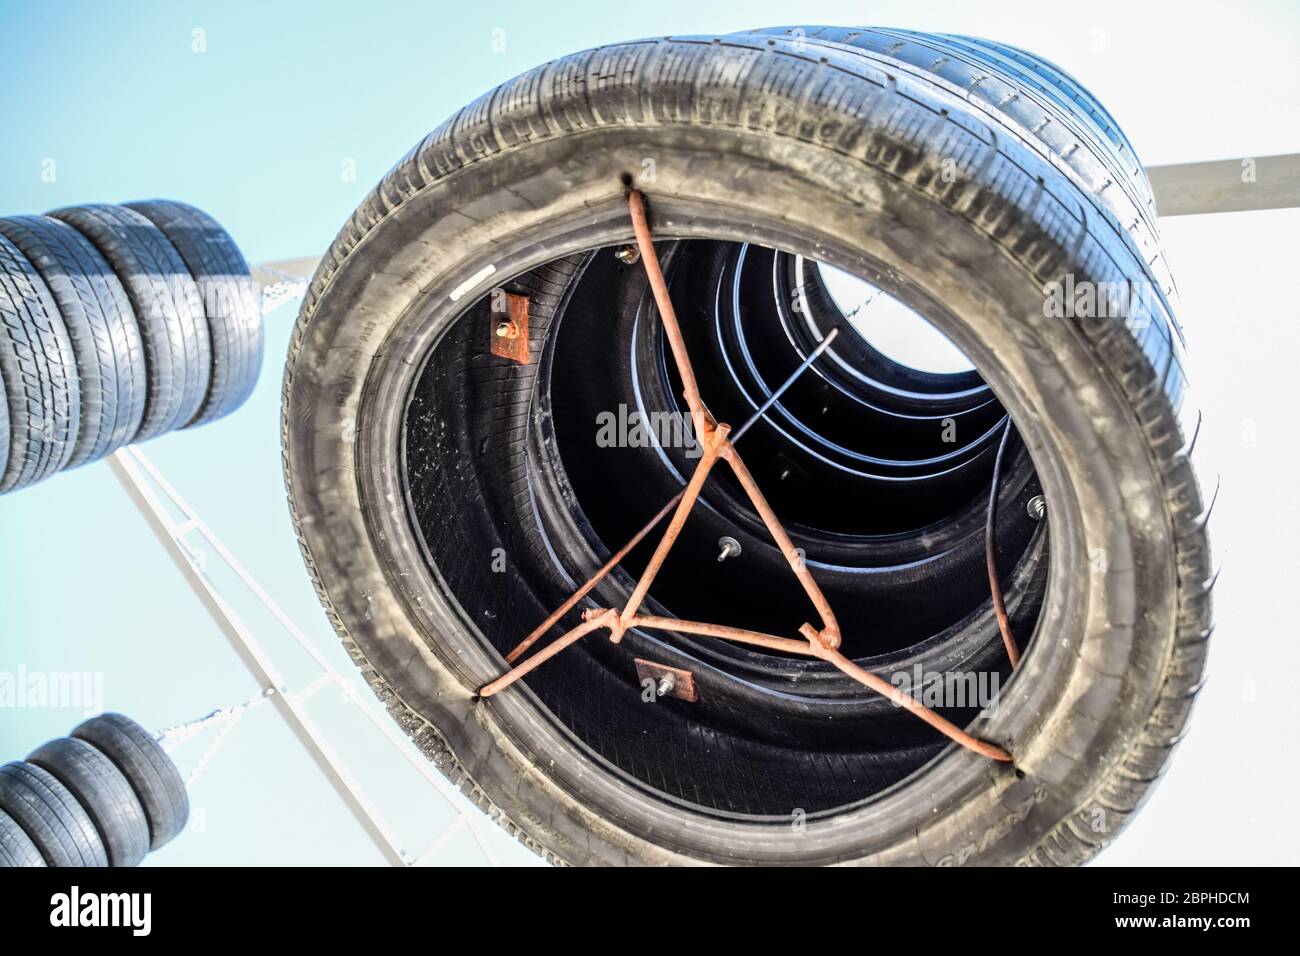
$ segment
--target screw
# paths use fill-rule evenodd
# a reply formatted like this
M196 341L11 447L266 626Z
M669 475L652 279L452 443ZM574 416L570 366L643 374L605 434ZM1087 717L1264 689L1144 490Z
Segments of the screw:
M656 686L656 695L659 697L665 697L670 695L675 687L675 683L671 675L664 675L658 682Z
M499 321L495 331L497 336L503 338L512 338L516 336L517 332L513 322L507 319L503 319Z
M635 246L631 245L627 245L615 251L615 258L627 265L632 265L637 263L640 258L639 252Z
M1035 495L1027 502L1027 511L1030 516L1036 520L1041 520L1045 515L1046 509L1044 496L1040 495Z
M737 556L741 553L741 547L738 541L729 536L724 536L719 539L720 552L717 560L721 562L730 557Z

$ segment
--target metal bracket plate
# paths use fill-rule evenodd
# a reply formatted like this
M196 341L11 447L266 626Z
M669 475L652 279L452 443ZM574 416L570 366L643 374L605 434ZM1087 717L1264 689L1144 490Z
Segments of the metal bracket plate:
M500 294L494 293L491 298L490 350L492 354L522 364L529 364L529 298L525 296L505 292Z
M666 677L672 685L666 696L670 696L689 702L694 702L698 699L694 682L693 674L689 671L638 658L634 659L638 679L642 682L648 679L653 680L657 687Z

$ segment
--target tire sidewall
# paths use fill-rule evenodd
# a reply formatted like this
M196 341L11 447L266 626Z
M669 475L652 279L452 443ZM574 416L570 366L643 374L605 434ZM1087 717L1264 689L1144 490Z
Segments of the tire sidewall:
M1052 828L1085 805L1151 709L1174 630L1173 548L1157 470L1130 405L1104 374L1085 337L1070 322L1044 317L1042 283L979 228L898 180L829 149L737 129L696 126L606 129L523 145L460 169L407 197L369 230L323 285L294 336L285 382L286 475L305 555L337 627L409 730L433 729L441 764L492 808L566 862L1011 863L1025 857ZM643 170L646 157L654 158L655 180L635 183L648 194L656 236L766 241L862 275L915 284L941 299L951 314L941 329L973 358L1018 423L1050 501L1052 571L1040 630L993 716L972 731L1011 747L1019 773L952 747L903 783L849 810L794 826L754 825L667 809L560 729L526 688L477 703L473 691L504 668L425 562L404 506L401 418L421 361L459 311L508 277L570 252L629 240L631 232L618 175ZM1086 276L1082 256L1060 270ZM493 266L471 289L456 288Z

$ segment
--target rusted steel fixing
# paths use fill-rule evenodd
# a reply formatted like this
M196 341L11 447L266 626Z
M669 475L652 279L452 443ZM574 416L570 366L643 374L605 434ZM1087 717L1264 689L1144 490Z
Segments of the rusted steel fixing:
M694 675L689 671L636 657L634 661L639 681L644 685L647 680L654 682L656 697L670 696L692 703L698 699L694 682Z
M491 324L490 337L490 350L492 354L522 364L529 364L529 298L525 296L499 290L492 293L490 315Z
M985 540L985 556L993 607L1006 652L1013 668L1018 665L1020 654L1018 646L1010 628L1010 623L1003 596L996 563L995 544L995 530L997 497L1003 461L1011 431L1011 424L1008 418L995 458L989 501L986 511Z
M629 189L628 204L638 250L683 387L683 391L703 451L685 488L580 588L506 657L512 664L602 580L655 526L671 513L667 528L623 609L591 608L584 610L582 623L481 689L483 699L499 693L584 636L599 629L608 629L611 642L619 643L628 628L656 629L701 635L824 660L848 676L904 708L964 748L997 761L1011 762L1011 755L999 746L973 737L889 682L852 662L839 651L841 631L833 611L802 557L735 448L729 425L717 422L705 407L653 243L642 194ZM720 460L730 467L818 613L822 627L806 623L799 628L800 640L716 624L637 614L640 607L695 504L712 469ZM737 437L772 406L781 393L829 344L830 336L737 432Z

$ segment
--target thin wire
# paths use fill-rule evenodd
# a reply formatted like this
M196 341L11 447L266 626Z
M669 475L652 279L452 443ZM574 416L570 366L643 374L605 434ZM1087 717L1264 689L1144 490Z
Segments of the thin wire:
M758 420L763 417L780 398L832 343L839 333L839 326L832 329L822 341L794 371L744 423L732 433L731 438L733 445Z
M221 747L232 730L247 711L242 709L234 712L225 722L220 731L202 755L191 771L186 781L186 790L192 790L202 772Z
M1013 636L1004 601L996 563L994 538L998 495L1003 461L1012 427L1010 415L1007 419L995 458L988 506L986 515L985 540L986 564L994 610L1007 654L1013 668L1017 666L1020 656L1018 646Z
M215 709L200 717L190 721L173 725L156 732L154 736L169 754L210 726L224 723L236 719L248 709L265 700L265 691L260 691L242 703Z

